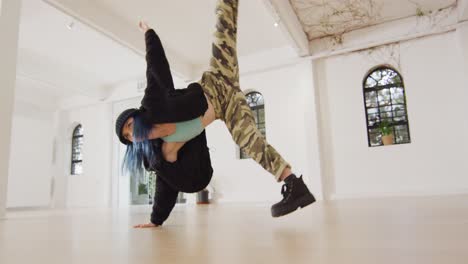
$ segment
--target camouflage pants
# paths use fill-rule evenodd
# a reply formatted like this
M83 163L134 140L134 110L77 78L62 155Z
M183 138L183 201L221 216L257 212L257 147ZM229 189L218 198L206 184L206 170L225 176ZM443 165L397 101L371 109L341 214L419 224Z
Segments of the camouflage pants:
M239 70L237 58L236 42L237 36L237 24L238 0L218 0L216 11L217 19L216 30L214 34L215 38L212 48L212 57L210 61L210 70L205 72L199 82L214 108L217 119L224 121L234 141L238 144L242 151L251 157L265 169L275 176L275 179L278 181L284 169L290 166L272 146L268 144L264 137L257 128L255 120L252 111L248 105L244 93L240 90L239 79Z

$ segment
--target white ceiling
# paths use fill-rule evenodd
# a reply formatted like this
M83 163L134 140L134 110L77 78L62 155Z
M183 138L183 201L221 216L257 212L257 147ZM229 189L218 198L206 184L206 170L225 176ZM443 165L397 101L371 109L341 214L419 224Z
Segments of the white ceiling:
M37 0L23 0L20 28L19 43L18 78L29 84L20 86L36 89L58 98L82 95L98 98L107 97L109 88L123 81L143 78L145 71L144 50L133 51L126 46L116 31L111 33L118 41L104 34L107 29L87 21L81 22L77 20L78 15L73 11L54 7L45 1ZM188 67L208 67L212 38L216 20L214 11L216 0L193 1L183 0L143 0L139 1L117 0L80 0L79 5L88 9L103 10L119 23L123 23L136 32L136 42L143 44L139 48L144 47L144 33L138 33L137 23L142 18L156 29L167 48L183 58ZM273 26L275 20L265 5L264 0L245 0L240 3L239 22L239 56L247 55L289 45L288 41L279 28ZM73 21L75 25L71 31L66 26ZM126 38L128 31L122 33L122 39ZM182 79L175 78L176 83L183 83ZM57 0L60 5L68 1ZM169 61L175 64L181 62Z
M211 50L212 35L216 19L214 11L217 0L194 1L190 0L141 0L137 1L119 0L23 0L22 14L20 27L18 77L28 84L23 86L31 87L38 83L34 88L59 98L75 95L83 95L98 98L107 97L109 88L124 81L144 78L145 69L143 33L138 32L137 24L140 19L146 20L158 32L166 48L171 50L170 62L173 68L191 69L195 71L208 66ZM334 10L346 11L341 5L351 2L360 4L355 11L372 19L350 19L350 15L332 16L331 22L335 25L328 33L334 33L414 15L419 6L424 12L452 6L457 0L289 0L310 40L324 36L323 28L311 26L319 23ZM266 4L272 0L240 0L238 40L239 56L245 56L293 45L280 28L272 26L276 20L275 14ZM72 20L76 24L71 31L66 27ZM70 14L77 18L83 19L84 23L71 18ZM175 78L177 83L182 83L182 79ZM102 20L90 18L100 18L99 14L103 14ZM48 3L57 3L54 8ZM372 12L368 8L372 3Z
M310 40L316 39L324 36L338 34L360 28L407 17L416 15L417 10L419 9L426 13L449 7L455 5L458 0L289 0L299 18L303 28Z
M139 20L144 19L157 31L164 43L180 56L195 65L208 65L211 50L212 34L215 29L215 9L217 0L205 0L201 1L187 0L142 0L138 1L118 0L96 0L94 2L136 28ZM273 26L275 19L262 0L241 0L239 6L238 31L238 44L239 56L243 56L289 45L288 41L279 28Z
M33 81L38 84L37 88L58 97L64 97L78 94L99 97L103 93L103 89L121 81L144 76L145 63L142 57L77 21L71 31L67 26L73 19L40 0L23 0L20 26L18 60L18 78Z

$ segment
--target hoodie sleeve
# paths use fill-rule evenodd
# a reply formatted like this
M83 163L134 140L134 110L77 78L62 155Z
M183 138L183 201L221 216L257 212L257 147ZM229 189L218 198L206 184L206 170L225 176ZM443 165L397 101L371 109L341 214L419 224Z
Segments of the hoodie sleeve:
M145 34L146 52L146 56L145 56L147 64L146 76L147 78L147 87L145 90L145 97L151 97L152 99L156 99L166 95L171 91L175 90L169 64L163 46L159 37L153 29L149 29Z
M193 119L204 114L208 107L202 87L199 83L192 83L185 89L175 89L169 65L161 40L153 29L149 29L145 34L147 70L146 74L147 80L147 86L145 90L140 109L145 113L145 119L152 123L165 123L185 121Z
M169 186L161 177L157 176L156 179L156 191L155 191L153 207L151 215L151 222L156 225L162 225L164 221L168 218L175 205L178 195L178 191Z

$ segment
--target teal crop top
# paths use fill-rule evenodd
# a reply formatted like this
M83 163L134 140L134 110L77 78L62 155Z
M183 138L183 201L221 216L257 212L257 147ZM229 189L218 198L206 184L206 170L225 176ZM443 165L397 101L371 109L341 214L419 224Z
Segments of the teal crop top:
M194 138L203 132L204 128L200 117L198 117L198 118L187 121L180 122L176 123L176 129L175 133L168 136L161 138L166 142L187 142Z

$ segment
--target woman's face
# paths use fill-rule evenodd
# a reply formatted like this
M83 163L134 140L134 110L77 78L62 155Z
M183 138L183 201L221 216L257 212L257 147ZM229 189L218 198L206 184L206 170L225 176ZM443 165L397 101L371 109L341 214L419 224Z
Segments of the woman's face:
M128 118L124 125L122 129L122 134L124 138L131 142L133 142L133 131L134 119L135 118L131 117L129 118Z

